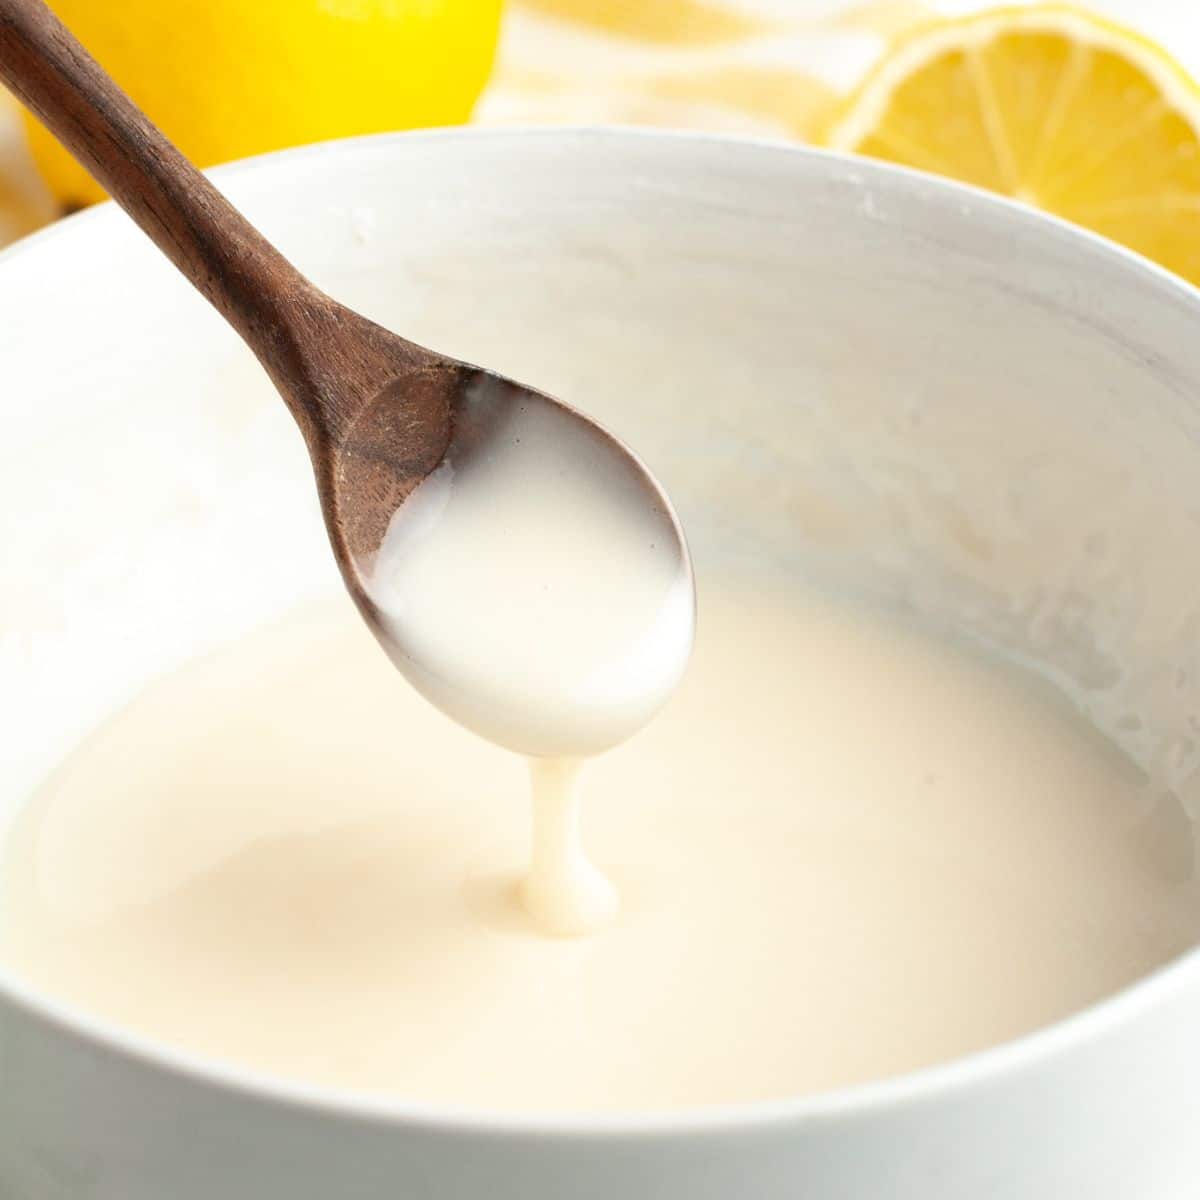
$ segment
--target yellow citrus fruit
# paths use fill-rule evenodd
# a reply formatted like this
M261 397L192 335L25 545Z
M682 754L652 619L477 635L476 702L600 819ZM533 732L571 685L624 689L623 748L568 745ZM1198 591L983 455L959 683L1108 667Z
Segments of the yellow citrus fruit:
M1200 89L1165 51L1137 34L1070 7L1049 5L1002 9L918 29L894 46L836 119L825 138L830 145L961 179L1020 199L1100 232L1200 284Z
M269 150L342 136L466 121L489 73L494 58L502 0L202 0L49 0L53 9L134 99L194 161L205 166ZM28 120L33 156L56 196L69 207L101 199L104 193L36 121Z

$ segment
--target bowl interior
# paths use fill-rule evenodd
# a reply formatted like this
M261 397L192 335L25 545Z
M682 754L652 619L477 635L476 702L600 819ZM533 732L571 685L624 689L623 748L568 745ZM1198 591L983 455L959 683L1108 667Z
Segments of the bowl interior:
M801 151L715 139L594 132L494 133L389 136L277 156L224 171L221 183L299 265L339 298L413 338L528 381L592 411L641 451L676 500L696 553L699 577L720 558L749 570L795 573L872 596L1028 662L1067 691L1148 773L1154 826L1172 871L1192 875L1200 738L1200 607L1190 565L1200 536L1200 303L1192 290L1115 248L984 196L897 171ZM6 435L0 446L0 707L9 733L0 749L0 828L69 746L152 677L318 593L337 588L299 435L247 351L119 214L108 210L90 213L21 246L0 261L0 338Z

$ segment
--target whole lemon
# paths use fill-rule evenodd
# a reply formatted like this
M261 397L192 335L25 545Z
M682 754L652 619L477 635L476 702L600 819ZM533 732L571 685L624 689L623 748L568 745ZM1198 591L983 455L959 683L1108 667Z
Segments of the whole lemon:
M129 94L192 160L203 166L293 145L377 131L465 122L490 72L497 43L501 0L50 0L51 7ZM82 206L103 198L103 191L34 118L27 120L31 151L50 188L66 207Z

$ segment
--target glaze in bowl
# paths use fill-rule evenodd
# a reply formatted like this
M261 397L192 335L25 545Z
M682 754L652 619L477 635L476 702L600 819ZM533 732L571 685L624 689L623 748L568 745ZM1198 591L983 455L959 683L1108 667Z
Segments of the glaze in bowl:
M683 135L571 130L405 134L323 145L222 168L215 178L273 240L332 294L403 333L571 398L599 373L609 390L595 414L637 448L674 497L700 562L717 547L875 597L1022 661L1066 692L1144 769L1158 799L1146 822L1167 871L1194 876L1200 724L1200 599L1193 564L1200 534L1200 293L1130 253L1013 204L909 172L786 146ZM682 1114L496 1116L299 1088L188 1057L68 1010L0 969L0 1195L18 1200L418 1200L729 1200L1060 1200L1186 1200L1200 1182L1200 955L1193 951L1137 985L1056 1026L965 1060L838 1093ZM68 749L151 678L336 584L300 440L248 352L110 205L30 238L0 257L0 359L8 443L0 448L0 828Z

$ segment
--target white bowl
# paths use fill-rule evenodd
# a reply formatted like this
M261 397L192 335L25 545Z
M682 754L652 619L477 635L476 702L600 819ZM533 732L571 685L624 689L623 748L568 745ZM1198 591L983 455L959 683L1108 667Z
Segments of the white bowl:
M582 402L640 449L674 494L702 563L709 546L732 535L746 556L864 588L1021 657L1072 690L1163 786L1153 822L1176 872L1195 870L1191 824L1200 619L1194 565L1200 525L1200 293L1121 249L1005 202L912 173L791 148L699 137L590 131L392 135L277 155L218 172L219 181L273 239L332 293L405 333ZM306 1090L203 1062L100 1024L0 973L0 1195L18 1200L417 1200L766 1200L1185 1200L1200 1187L1200 954L1192 953L1119 995L1050 1029L963 1061L831 1095L678 1115L500 1117ZM334 583L299 436L242 346L115 210L105 206L29 239L0 260L0 340L5 438L0 446L0 826L82 733L157 673ZM622 349L631 339L659 359L648 374Z

